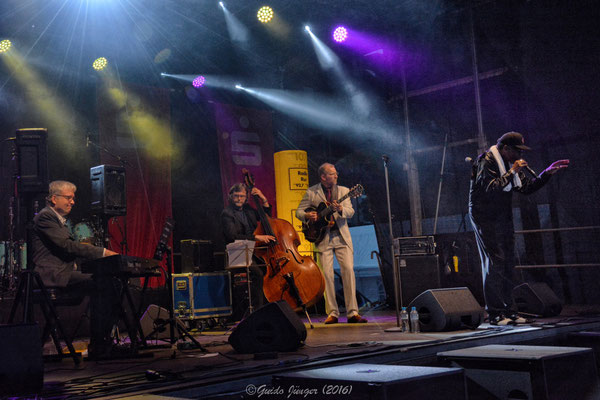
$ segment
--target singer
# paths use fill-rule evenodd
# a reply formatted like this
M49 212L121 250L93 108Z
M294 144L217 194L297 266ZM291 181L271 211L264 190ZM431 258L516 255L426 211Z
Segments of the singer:
M470 183L469 204L469 215L476 237L481 261L485 304L490 324L502 326L526 323L525 319L516 314L512 300L514 261L514 231L512 209L512 191L527 195L535 192L545 185L553 174L569 166L569 160L559 160L554 162L537 176L522 157L522 153L531 149L525 145L523 135L517 132L508 132L501 136L495 145L477 158L473 164ZM526 170L531 176L525 175Z

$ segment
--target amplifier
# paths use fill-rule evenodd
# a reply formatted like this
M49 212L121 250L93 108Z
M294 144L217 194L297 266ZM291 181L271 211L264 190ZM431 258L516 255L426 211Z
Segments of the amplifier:
M181 263L181 273L192 273L197 272L201 273L206 272L211 272L215 270L214 250L212 241L208 240L185 239L180 241L181 254L182 258Z
M228 316L232 314L231 278L229 271L220 271L222 272L174 274L172 276L173 303L175 317L186 320Z
M426 255L431 255L435 254L436 246L433 236L418 236L414 237L406 237L394 238L393 241L394 254L396 257L401 256Z
M402 305L406 306L424 291L432 289L437 289L441 287L440 282L438 255L422 255L420 256L402 256L396 258L401 286Z

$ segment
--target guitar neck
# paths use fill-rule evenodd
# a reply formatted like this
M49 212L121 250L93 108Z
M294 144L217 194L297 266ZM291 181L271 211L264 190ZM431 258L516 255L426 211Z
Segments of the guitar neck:
M333 210L332 204L330 204L326 207L328 208L323 209L320 214L320 217L323 217L329 215ZM336 200L339 204L347 198L351 196L352 192L350 192L348 193L340 198L341 199Z

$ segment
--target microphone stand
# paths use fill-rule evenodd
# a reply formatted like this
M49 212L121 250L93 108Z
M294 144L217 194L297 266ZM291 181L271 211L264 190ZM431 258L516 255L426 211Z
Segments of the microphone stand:
M178 339L175 335L175 329L179 334L179 338L188 339L193 343L194 348L201 350L203 352L208 352L175 317L174 312L174 300L172 283L172 250L167 244L168 237L171 235L174 223L172 219L167 219L153 258L158 261L162 261L166 253L166 269L163 268L165 275L166 284L170 302L169 307L169 318L156 326L154 330L147 335L144 340L151 339L153 335L165 329L165 325L169 324L170 345L177 343Z
M121 166L125 167L126 165L131 167L132 165L125 159L117 154L112 153L112 152L105 147L102 146L96 143L90 139L88 134L88 136L86 136L86 147L90 147L88 146L91 145L96 148L116 159L118 160L121 165Z
M395 257L393 241L393 233L391 209L388 168L389 156L383 155L382 157L383 161L385 178L388 215L390 247L391 263L394 276L394 289L395 305L397 326L390 328L384 330L387 332L401 332L400 319L401 289L401 281Z
M439 184L438 188L436 205L434 223L433 234L435 235L437 231L437 227L440 203L442 187L444 175L444 171L446 154L448 137L448 135L446 132L445 138L442 158Z

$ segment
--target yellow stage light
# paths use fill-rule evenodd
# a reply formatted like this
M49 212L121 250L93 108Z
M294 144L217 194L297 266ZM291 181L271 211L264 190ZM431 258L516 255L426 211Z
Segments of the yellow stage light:
M265 23L271 21L274 15L273 9L272 8L267 6L263 6L258 10L257 17L260 22Z
M106 58L104 57L100 57L94 61L92 66L95 70L100 71L104 69L107 66L108 62Z
M12 44L10 40L6 39L1 41L0 42L0 53L2 53L6 52L11 48Z

